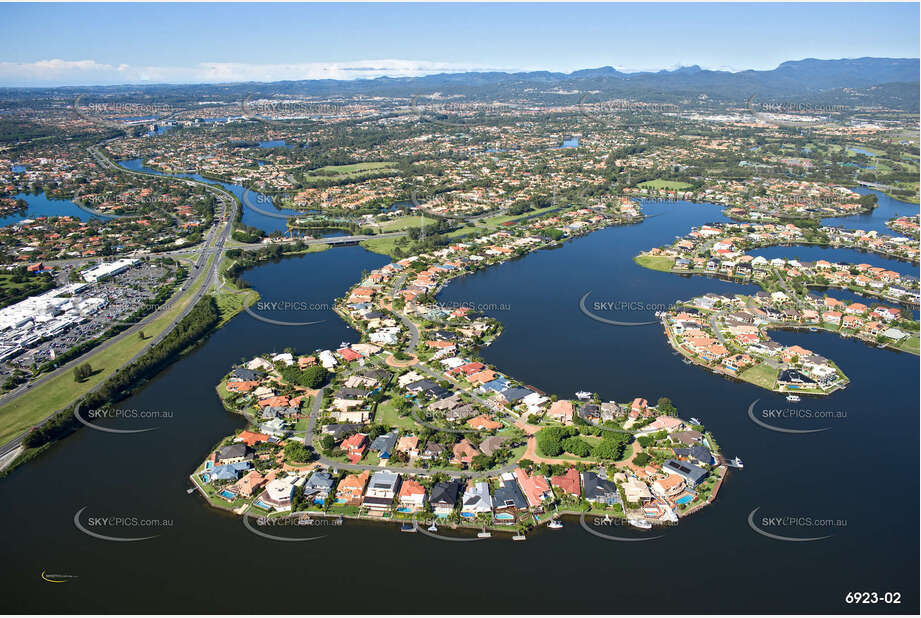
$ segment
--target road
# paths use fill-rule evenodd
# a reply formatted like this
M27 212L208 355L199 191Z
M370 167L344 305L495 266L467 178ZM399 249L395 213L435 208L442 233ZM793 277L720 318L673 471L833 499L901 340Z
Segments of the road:
M115 369L114 373L136 361L152 346L163 340L178 322L186 316L217 280L224 248L230 237L235 213L231 211L230 216L222 217L223 223L212 227L198 250L198 256L189 277L160 308L136 324L77 358L72 360L28 385L24 385L0 397L0 406L9 403L31 390L89 360L95 355L128 337L132 336L173 307L183 296L187 290L202 282L184 309L157 335L149 339L139 351L121 366ZM183 181L202 185L217 194L226 208L225 198L236 208L236 199L224 189L209 184L183 179ZM146 175L119 167L100 154L94 145L90 150L101 164L110 168L115 167L124 173ZM23 433L0 447L0 458L20 446L27 432ZM51 413L35 425L42 425L63 409ZM96 391L104 384L105 379L91 389L88 393ZM209 268L203 268L212 254L214 258Z

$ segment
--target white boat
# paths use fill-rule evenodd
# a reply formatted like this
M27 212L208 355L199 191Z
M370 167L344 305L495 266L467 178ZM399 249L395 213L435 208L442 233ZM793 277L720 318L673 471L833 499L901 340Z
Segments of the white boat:
M797 395L791 394L786 397L787 402L800 402L801 398Z
M576 397L581 400L587 400L591 398L592 394L592 393L585 391L579 391L575 393Z
M694 417L692 417L689 422L693 425L702 425L702 422L698 419Z
M434 522L426 529L431 532L436 532L438 531L437 527Z
M522 534L518 534L512 537L513 542L514 541L524 541L526 540L526 536Z
M548 524L548 528L551 529L559 529L563 528L563 524L561 521L554 519L555 520L551 520Z
M479 538L491 538L491 533L486 530L484 525L483 530L477 534L478 539Z
M727 464L728 466L741 469L744 467L742 461L739 457L735 457L734 459L728 461Z
M192 487L187 489L187 494L191 494L196 491L196 488L194 487Z
M631 518L627 520L629 524L637 528L647 530L652 528L652 524L645 519L635 518Z

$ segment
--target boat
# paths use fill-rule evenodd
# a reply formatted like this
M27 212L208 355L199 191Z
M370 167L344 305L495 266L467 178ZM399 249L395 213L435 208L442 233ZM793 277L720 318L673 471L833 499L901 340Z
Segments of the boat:
M581 400L587 400L591 398L592 394L592 393L585 391L579 391L575 393L576 397Z
M559 529L563 528L563 524L560 520L554 519L549 522L547 526L550 529Z
M702 425L702 422L698 419L696 417L692 417L689 421L692 425Z
M480 531L477 535L478 538L491 538L491 533L486 530L485 526L484 526L481 532Z
M513 542L514 541L524 541L526 540L526 536L522 534L518 534L512 537Z
M797 395L791 394L786 397L787 402L800 402L801 398Z
M689 365L693 364L691 363L693 362L686 358L683 359L684 364Z
M647 530L652 528L652 524L645 519L635 518L631 518L627 520L629 524L637 528Z
M187 489L187 494L191 494L195 492L196 490L195 486Z
M741 469L744 467L742 461L738 456L727 462L727 465L731 467Z
M416 532L416 528L414 524L408 523L403 523L401 526L400 531L406 533L414 533Z
M428 526L427 530L431 532L437 532L438 530L436 525L433 521L430 526Z
M814 327L810 327L809 330L809 332L817 332L817 329Z
M607 525L611 524L613 520L611 518L609 514L605 514L605 516L603 522L603 523Z

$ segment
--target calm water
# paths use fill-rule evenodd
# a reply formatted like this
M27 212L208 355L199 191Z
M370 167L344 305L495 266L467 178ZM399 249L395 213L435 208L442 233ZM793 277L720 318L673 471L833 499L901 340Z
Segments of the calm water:
M0 217L0 227L10 225L26 219L32 219L40 217L69 216L85 221L92 218L105 220L107 218L89 212L70 200L49 198L43 192L38 194L18 193L15 198L25 200L28 204L27 209L4 217Z
M760 429L747 418L747 406L789 408L782 398L745 384L733 383L681 362L670 350L659 326L615 327L592 321L578 310L578 299L640 303L644 308L600 315L619 320L650 320L655 306L708 291L749 293L754 288L700 277L686 278L641 269L630 260L639 250L666 243L693 225L723 220L717 207L685 204L648 204L647 212L658 215L637 226L613 228L453 282L439 297L445 301L509 304L509 309L486 311L504 321L505 333L483 354L507 373L562 397L584 388L615 399L671 397L684 417L699 416L714 433L725 453L743 457L746 469L730 473L715 504L648 543L617 543L589 536L572 520L561 531L533 533L524 544L499 538L479 543L445 543L424 536L400 534L395 527L347 522L340 528L322 528L328 538L307 543L278 543L249 534L238 518L209 509L196 495L186 495L187 477L213 445L243 423L222 409L213 388L233 362L264 352L332 346L357 336L330 311L303 312L289 319L326 322L301 328L272 326L242 314L121 406L126 409L170 411L173 418L144 422L159 431L129 436L82 430L0 483L8 560L3 562L5 608L38 612L113 612L131 608L146 612L323 612L388 613L406 611L399 599L409 594L417 611L466 612L470 586L477 587L481 611L527 613L845 612L847 591L900 591L903 603L885 611L918 612L918 499L916 490L918 359L818 333L774 333L779 342L801 344L837 361L854 382L827 399L806 401L801 405L816 410L845 411L848 418L785 424L793 428L833 427L824 433L793 437ZM261 266L245 275L266 301L291 300L329 304L365 271L388 261L356 246ZM813 543L782 543L752 533L745 520L756 506L765 517L798 516L847 521L837 528L770 530L791 536L834 535ZM87 506L82 519L110 516L171 519L172 526L99 530L117 536L161 536L141 542L115 543L89 538L73 526L74 513ZM52 585L41 581L41 572L79 576L68 583ZM253 586L250 594L237 594L241 581ZM118 426L137 427L139 422L125 420ZM445 603L446 589L459 592Z
M880 234L899 235L886 225L887 221L898 216L909 215L915 215L919 213L919 205L896 200L881 192L863 187L853 188L857 193L864 194L872 193L878 196L878 204L872 213L856 215L846 217L828 218L822 220L823 225L853 229L859 229L867 231L876 231Z

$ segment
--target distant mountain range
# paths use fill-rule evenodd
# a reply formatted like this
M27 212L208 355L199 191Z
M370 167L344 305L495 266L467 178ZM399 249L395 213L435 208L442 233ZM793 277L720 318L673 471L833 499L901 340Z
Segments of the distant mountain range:
M498 72L472 72L430 75L421 77L350 80L313 80L258 83L47 88L43 89L2 89L6 93L41 95L81 92L103 94L144 94L181 100L205 97L234 101L250 96L289 95L333 96L337 95L410 96L439 92L443 95L460 95L471 100L529 100L534 102L563 104L579 100L583 92L592 92L592 101L623 97L649 101L674 102L707 98L720 102L742 102L754 95L762 102L804 102L856 106L881 106L908 111L918 111L921 61L910 58L859 58L831 60L808 59L784 62L775 69L764 71L748 70L736 72L708 70L693 66L655 72L623 73L611 67L579 70L568 74L543 71L514 73Z

